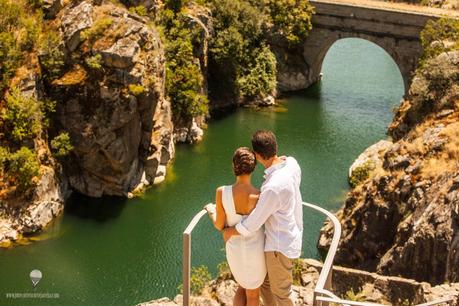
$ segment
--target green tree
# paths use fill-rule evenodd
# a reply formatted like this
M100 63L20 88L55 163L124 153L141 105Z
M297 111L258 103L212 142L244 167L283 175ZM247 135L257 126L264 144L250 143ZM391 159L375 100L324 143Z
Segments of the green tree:
M199 67L193 54L192 33L186 26L183 15L178 14L172 22L172 27L166 30L168 39L166 47L166 56L167 60L166 67L166 86L167 92L172 101L172 107L175 118L182 119L187 121L194 117L207 114L208 110L207 106L208 102L207 97L200 92L203 85L203 78Z
M305 39L312 28L311 18L314 12L314 8L308 1L300 0L265 0L265 7L273 25L272 31L282 36L291 44L297 44Z
M248 73L238 78L237 80L241 96L250 98L263 97L267 94L272 93L276 86L276 59L274 55L267 46L263 46L256 57L254 66L249 69Z
M63 157L67 155L73 150L73 146L72 146L69 134L67 132L63 132L51 140L51 148L52 148L54 152L53 152L56 157Z

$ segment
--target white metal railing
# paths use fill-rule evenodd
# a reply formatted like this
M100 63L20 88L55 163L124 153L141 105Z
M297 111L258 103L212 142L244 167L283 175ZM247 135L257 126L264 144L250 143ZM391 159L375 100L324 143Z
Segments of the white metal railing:
M341 235L341 224L334 214L318 206L309 203L303 202L304 206L313 209L322 213L328 217L332 221L334 230L332 241L323 265L314 291L313 306L328 306L330 303L347 306L385 306L385 305L366 302L351 301L342 299L333 294L332 289L332 281L333 263ZM206 214L206 210L200 210L193 218L183 233L183 306L190 306L191 249L191 233L202 217ZM441 299L417 305L415 306L427 306L443 304L448 304L455 299L453 297L445 297Z

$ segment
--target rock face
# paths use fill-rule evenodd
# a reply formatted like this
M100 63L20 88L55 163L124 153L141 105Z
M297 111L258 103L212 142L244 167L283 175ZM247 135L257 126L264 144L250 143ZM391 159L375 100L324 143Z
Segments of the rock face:
M277 91L281 93L286 92L300 90L307 88L317 80L310 81L310 68L308 64L305 60L303 54L304 51L302 47L298 46L293 48L289 47L289 43L281 37L273 35L269 37L269 42L271 49L276 56L277 64Z
M343 233L336 259L337 264L355 267L388 275L398 275L434 284L459 281L459 126L459 89L457 81L459 77L459 51L442 54L431 60L427 64L415 77L410 90L410 96L399 108L389 131L394 140L393 144L389 143L373 157L378 163L368 179L353 189L348 195L344 206L337 214L343 226ZM320 249L327 249L332 235L332 229L329 223L323 227L318 244Z
M165 176L165 166L174 155L173 132L170 104L164 97L164 60L163 47L157 31L136 15L130 13L124 8L110 4L94 5L86 0L76 5L71 5L65 8L58 18L65 45L67 71L62 77L47 85L48 94L54 99L58 101L57 114L58 125L70 134L74 148L72 154L64 164L64 169L72 188L84 194L95 197L106 195L125 195L140 184L144 186L154 182L156 178Z
M432 287L427 283L422 283L399 277L382 276L377 274L359 270L334 266L333 273L333 293L344 299L395 305L408 305L419 304L449 297L454 299L451 305L459 305L459 283L448 284ZM293 291L295 305L312 305L314 292L322 266L316 259L301 259L295 263L295 277ZM217 305L232 306L237 284L230 274L225 276L221 275L216 279L210 282L199 297L191 297L191 305ZM163 306L182 305L182 296L178 295L174 300L164 298L140 304L137 306Z
M66 195L66 184L60 180L52 167L42 166L41 168L42 174L38 183L30 199L16 199L13 201L4 201L0 207L0 247L7 247L11 246L12 242L21 239L23 235L35 233L45 228L52 221L63 212L64 202Z

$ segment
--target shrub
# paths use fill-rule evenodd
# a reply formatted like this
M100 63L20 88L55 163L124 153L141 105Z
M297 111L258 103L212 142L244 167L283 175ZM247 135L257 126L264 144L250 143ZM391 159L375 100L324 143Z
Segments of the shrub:
M73 149L73 147L71 143L69 134L67 132L63 132L51 140L51 148L52 148L54 152L53 152L56 157L63 157L69 154Z
M428 21L424 29L421 33L421 40L424 51L423 56L421 60L421 66L424 65L427 59L435 57L441 53L453 50L459 49L459 20L445 18L441 18L436 21L432 20Z
M14 180L17 184L18 189L22 191L26 190L31 187L35 184L33 180L34 177L38 176L40 167L36 154L27 147L21 147L19 150L9 155L6 162L7 164L6 170L8 178Z
M96 20L90 28L85 30L81 32L81 39L83 40L87 40L91 41L95 40L99 37L112 25L113 21L111 18L107 17L108 18L104 18Z
M203 265L197 267L193 267L191 270L190 285L190 289L191 295L200 295L208 282L210 282L212 278L210 272L209 272L207 267ZM183 293L183 284L180 284L178 287L179 292Z
M102 68L102 58L101 54L96 54L96 55L89 57L86 58L85 61L89 68L90 67L92 69L98 70Z
M17 141L22 141L23 139L30 138L35 135L38 135L42 130L42 124L43 114L40 108L40 103L35 98L23 96L19 89L13 88L6 98L6 104L2 114L2 118L6 124L7 128L11 133L13 139Z
M219 263L217 267L218 271L218 277L222 279L229 279L233 276L232 275L229 265L227 261L225 261L220 263Z
M146 91L145 87L141 85L131 84L128 86L129 88L130 93L134 95L134 96L138 96L142 94Z
M293 280L293 284L299 286L301 285L301 277L303 268L302 267L302 262L300 258L296 258L298 259L294 259L293 264L292 272Z
M190 284L190 288L191 294L195 295L199 295L202 291L207 283L212 279L211 275L207 267L203 265L200 266L192 268L191 273Z
M6 104L1 115L1 117L14 141L21 141L25 139L29 139L38 134L44 129L48 127L48 117L50 113L54 112L55 108L55 102L50 100L39 101L32 97L25 97L18 88L13 87L6 97Z
M370 159L363 164L352 171L352 174L349 181L350 181L350 185L354 188L369 177L371 171L374 167L374 164Z
M41 66L45 69L45 76L51 80L57 79L61 76L64 65L64 54L61 48L61 41L58 34L52 30L47 30L40 39L39 47L40 61Z
M0 146L0 173L2 173L5 162L6 162L9 155L9 152L7 148Z
M273 25L273 32L282 36L291 44L297 44L306 38L309 32L312 28L311 18L315 8L308 1L300 0L266 0L266 6L267 12Z
M263 97L267 94L272 93L276 86L276 60L275 56L267 46L263 46L255 59L255 63L254 67L250 68L247 74L240 77L237 80L241 96L250 98Z
M19 66L21 62L23 57L21 52L17 47L16 40L13 33L3 32L0 35L0 61L2 64L0 67L0 93L7 86L10 79L14 74L16 70Z
M145 16L147 15L147 11L145 7L146 6L140 5L138 6L129 8L129 11L132 13L136 14L140 16Z
M24 58L23 51L28 51L33 48L41 31L41 22L42 17L40 11L32 11L20 1L0 0L0 64L0 91L3 91L7 86L11 78L15 73L16 69L21 66Z
M356 293L352 287L351 289L347 291L343 297L345 299L351 301L365 302L365 297L363 293L362 292L358 292Z

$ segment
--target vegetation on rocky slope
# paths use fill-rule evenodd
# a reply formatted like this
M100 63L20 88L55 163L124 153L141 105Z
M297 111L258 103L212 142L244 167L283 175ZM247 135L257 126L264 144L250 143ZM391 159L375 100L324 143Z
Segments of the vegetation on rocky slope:
M17 86L31 73L39 73L37 53L46 42L51 32L43 27L43 15L38 5L23 1L0 0L0 9L3 13L0 17L0 85L1 96L0 111L0 150L2 154L0 165L0 200L16 195L19 196L30 195L30 190L36 183L40 174L40 166L44 161L40 160L36 153L37 147L37 139L42 139L46 142L50 114L55 110L55 102L32 93L25 93Z

